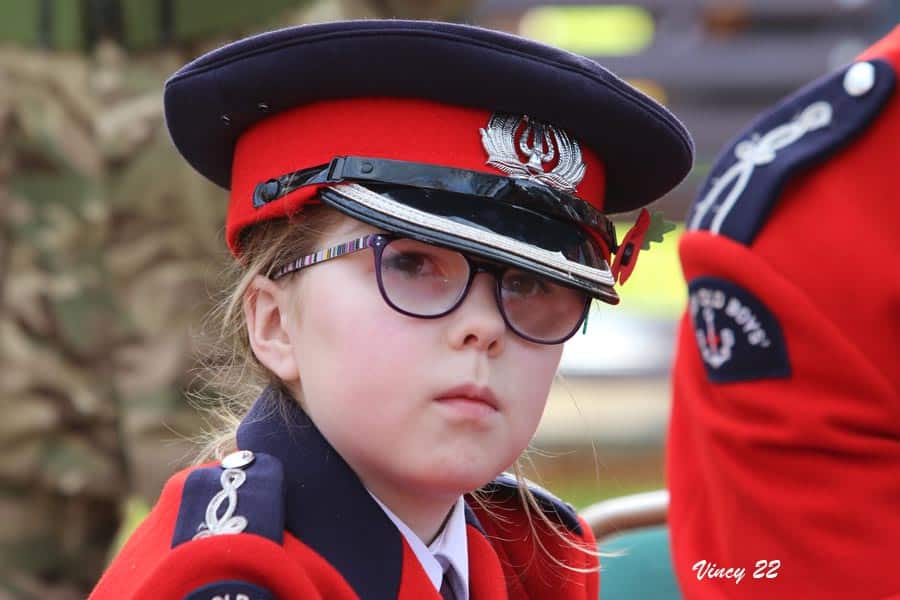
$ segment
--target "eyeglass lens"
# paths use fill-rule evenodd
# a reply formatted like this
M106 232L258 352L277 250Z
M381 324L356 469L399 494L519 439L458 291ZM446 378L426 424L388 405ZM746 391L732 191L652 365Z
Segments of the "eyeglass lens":
M447 313L460 303L470 279L470 262L459 252L408 239L394 239L382 248L379 273L382 290L386 300L402 312L421 317L436 317ZM586 296L582 291L556 284L544 277L517 268L506 268L500 283L501 309L507 323L517 333L538 342L556 342L570 335L578 326L585 312Z

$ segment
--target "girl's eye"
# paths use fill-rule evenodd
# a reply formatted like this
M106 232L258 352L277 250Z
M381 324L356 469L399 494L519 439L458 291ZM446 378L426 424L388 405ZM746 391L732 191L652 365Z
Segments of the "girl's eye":
M417 277L433 275L438 271L435 261L431 257L421 253L411 252L392 254L390 257L385 256L383 260L385 268L398 272L410 277Z
M548 293L550 290L548 285L541 277L522 272L514 272L507 275L503 281L503 289L514 294L521 296L529 296Z

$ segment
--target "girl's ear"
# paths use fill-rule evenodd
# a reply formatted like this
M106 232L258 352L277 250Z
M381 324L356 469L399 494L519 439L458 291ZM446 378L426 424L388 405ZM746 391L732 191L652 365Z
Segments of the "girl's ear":
M288 290L280 287L269 279L261 275L256 275L250 285L244 297L243 308L247 325L250 344L255 355L260 362L286 384L299 380L299 370L294 356L292 343L288 330L288 316L285 312Z

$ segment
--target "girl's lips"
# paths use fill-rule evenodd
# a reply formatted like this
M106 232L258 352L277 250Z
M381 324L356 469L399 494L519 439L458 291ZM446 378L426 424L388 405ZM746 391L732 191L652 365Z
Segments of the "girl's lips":
M496 408L485 402L480 399L474 399L460 396L458 397L445 397L436 399L437 403L445 407L456 415L465 419L480 420L485 418L497 412Z
M463 399L475 403L481 403L494 410L499 410L499 403L497 397L489 387L475 385L471 383L456 386L438 395L435 400L441 401L445 399Z

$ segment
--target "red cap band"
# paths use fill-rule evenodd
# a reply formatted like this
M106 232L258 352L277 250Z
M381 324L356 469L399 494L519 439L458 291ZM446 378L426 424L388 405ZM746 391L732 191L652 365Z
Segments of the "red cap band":
M503 175L507 174L486 163L488 156L482 145L480 130L487 125L492 111L457 106L418 99L386 98L359 98L323 101L298 107L263 120L244 133L237 142L232 170L231 194L226 225L226 239L233 256L239 256L238 242L240 233L248 225L293 214L314 198L319 185L301 188L258 209L252 205L253 192L257 184L293 171L327 163L336 156L352 155L427 163ZM584 177L576 189L576 194L599 210L603 209L605 174L603 164L594 152L581 146L582 158L586 168Z

